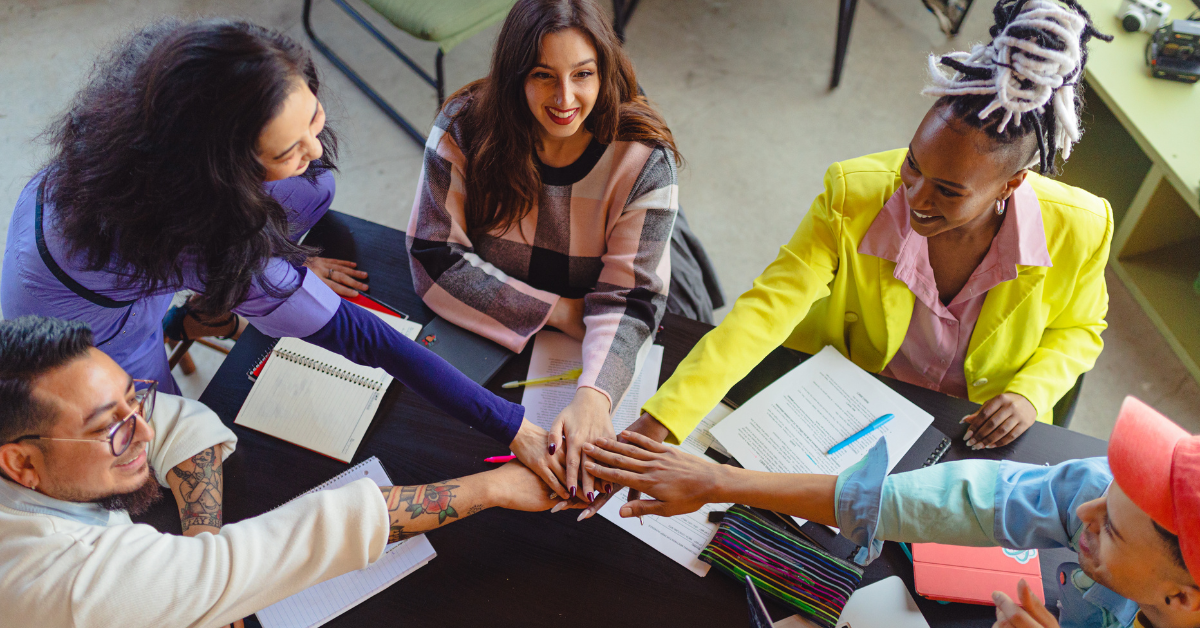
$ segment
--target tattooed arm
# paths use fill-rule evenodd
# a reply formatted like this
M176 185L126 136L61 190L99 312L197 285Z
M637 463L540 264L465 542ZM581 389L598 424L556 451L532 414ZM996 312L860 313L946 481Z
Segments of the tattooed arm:
M167 480L179 508L183 536L195 536L203 532L218 533L223 523L223 470L219 445L200 452L176 466L167 475Z
M556 506L562 501L532 472L518 462L511 462L497 469L453 480L422 485L385 487L380 488L388 508L390 525L389 543L417 535L493 507L527 511L542 511ZM575 506L583 506L577 500Z

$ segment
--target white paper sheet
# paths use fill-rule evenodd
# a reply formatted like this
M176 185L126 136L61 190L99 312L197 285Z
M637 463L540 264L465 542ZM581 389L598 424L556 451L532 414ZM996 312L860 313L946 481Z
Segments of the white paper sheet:
M836 625L837 628L930 628L900 577L892 576L857 590L851 596ZM798 615L794 615L774 623L774 628L813 628L816 626Z
M623 489L605 504L599 514L660 552L702 577L708 573L710 565L699 560L698 555L709 542L718 528L718 524L708 522L708 513L715 510L720 511L728 509L731 505L719 503L707 504L696 512L672 517L644 516L644 526L635 518L620 518L619 510L627 501L629 489ZM678 448L689 453L704 457L704 452L715 444L710 432L711 428L730 414L733 410L721 403L717 405Z
M384 589L427 563L437 555L424 534L397 543L386 545L383 556L364 569L348 573L308 588L257 612L256 615L264 628L308 628L322 625ZM339 488L363 477L370 477L378 486L388 486L392 484L378 458L372 457L325 483L303 494L322 490Z
M663 352L662 346L650 344L643 351L643 356L639 356L639 366L623 399L618 403L612 417L615 432L619 433L639 417L641 407L657 391ZM558 375L582 366L582 344L560 332L541 331L536 334L527 379L534 379ZM524 387L522 403L531 422L549 431L557 415L573 400L577 385L577 380L562 381Z
M834 347L828 347L795 368L749 400L711 431L713 435L747 469L779 473L837 474L856 463L882 437L887 436L890 471L932 422L933 417L844 357ZM888 412L896 416L888 423L831 456L825 452Z

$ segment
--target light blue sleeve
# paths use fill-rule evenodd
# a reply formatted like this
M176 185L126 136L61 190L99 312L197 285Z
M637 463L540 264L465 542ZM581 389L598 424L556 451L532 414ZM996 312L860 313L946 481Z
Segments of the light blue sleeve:
M1054 466L1038 466L1005 461L1000 464L995 484L995 512L994 535L997 544L1014 549L1030 549L1064 547L1076 548L1077 536L1082 524L1075 512L1080 504L1104 496L1113 479L1106 458L1098 457L1068 461Z
M1069 461L1053 467L1006 462L974 460L946 463L911 472L887 476L887 453L882 438L859 463L840 474L836 487L837 520L844 536L862 548L854 560L864 565L878 556L884 539L903 542L933 542L964 546L1001 546L1017 549L1074 547L1072 541L1081 524L1074 512L1079 504L1102 495L1112 479L1104 458Z
M968 546L988 546L997 544L992 534L994 514L994 492L999 464L993 461L965 461L942 464L910 472L888 476L886 447L882 438L860 462L840 475L836 487L837 519L843 535L863 548L854 559L862 565L874 560L882 549L882 540L906 542L932 542Z

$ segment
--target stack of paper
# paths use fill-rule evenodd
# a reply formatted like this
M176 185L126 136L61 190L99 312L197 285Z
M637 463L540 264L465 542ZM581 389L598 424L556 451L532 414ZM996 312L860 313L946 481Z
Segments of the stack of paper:
M387 545L382 556L364 569L348 573L313 586L259 611L256 616L265 628L310 628L324 624L418 569L436 557L436 552L423 534L397 543ZM391 482L378 459L372 457L329 481L303 494L322 490L339 488L367 476L381 486L390 486Z
M614 428L618 434L639 417L641 406L656 392L661 369L663 350L661 345L646 344L639 356L638 367L623 399L613 401L616 406L612 416ZM536 334L527 379L537 379L560 375L568 371L582 367L582 344L560 332L541 331ZM557 416L573 399L577 385L576 379L529 386L524 389L522 404L526 409L530 421L549 431Z

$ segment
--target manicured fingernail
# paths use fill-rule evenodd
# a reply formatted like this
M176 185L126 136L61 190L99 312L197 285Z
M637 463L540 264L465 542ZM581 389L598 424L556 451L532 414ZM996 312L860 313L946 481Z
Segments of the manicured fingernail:
M971 415L965 415L960 421L960 423L964 423L969 419Z
M570 496L573 498L576 496L577 487L573 486L572 485L569 489Z
M974 434L973 430L968 430L968 431L964 436L964 441L969 441L973 435ZM970 444L969 442L967 443Z
M608 493L612 493L613 489L611 483L605 483L605 492Z
M595 493L592 491L587 491L586 496L587 500L589 503L594 501L595 497Z
M983 447L982 443L979 443L972 446L972 450L977 451L983 448Z
M560 511L565 508L568 503L567 501L559 501L551 510L552 513L556 513Z
M985 449L993 449L997 446L994 444L990 444L985 446Z
M579 516L576 521L579 522L583 520L589 516L589 512L585 509Z
M640 525L644 525L644 521L642 517L643 516L638 516L639 521Z
M556 444L552 443L548 445L548 451L550 455L554 454L556 450Z
M969 447L974 446L976 443L975 439L966 439L966 445Z

